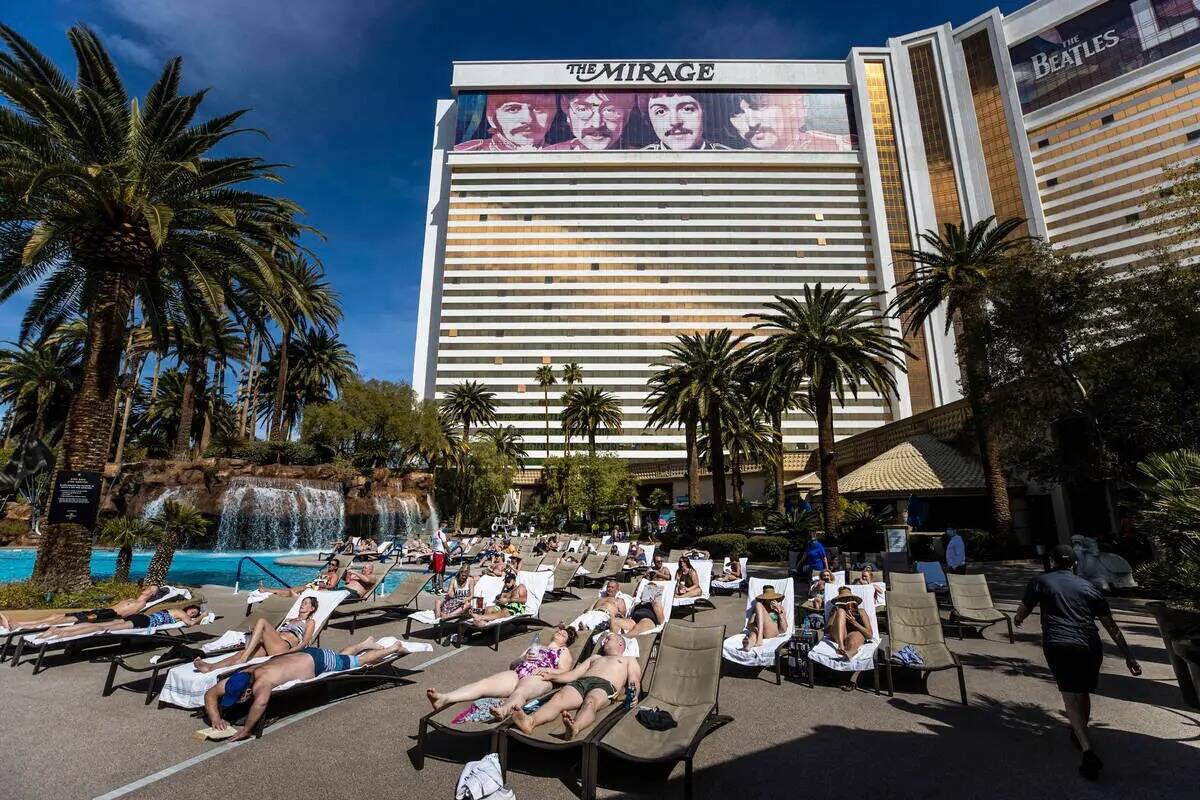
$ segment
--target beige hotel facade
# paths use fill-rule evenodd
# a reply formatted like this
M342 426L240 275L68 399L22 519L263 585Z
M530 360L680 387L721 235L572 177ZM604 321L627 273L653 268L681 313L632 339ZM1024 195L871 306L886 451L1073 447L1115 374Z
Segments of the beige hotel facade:
M599 448L630 459L658 461L685 457L683 430L645 430L647 382L674 336L718 328L750 333L754 314L777 295L795 296L814 283L879 293L879 325L900 327L883 312L905 270L894 254L915 244L921 231L995 216L1026 218L1029 231L1073 252L1089 252L1115 268L1141 266L1154 241L1139 215L1160 187L1163 168L1194 156L1200 142L1200 0L1042 0L1005 16L995 9L957 26L950 23L890 39L880 47L857 47L839 61L615 61L455 63L450 95L436 107L413 385L424 397L441 398L454 383L477 379L497 394L499 420L520 430L534 466L546 455L543 394L533 375L541 365L580 364L586 385L600 386L621 400L624 430L599 435ZM908 341L913 353L894 397L863 391L835 413L839 439L952 402L960 397L952 336L937 316ZM815 423L797 413L783 423L789 451L815 448ZM562 430L551 422L550 455L562 453ZM559 411L560 384L549 390L551 415Z

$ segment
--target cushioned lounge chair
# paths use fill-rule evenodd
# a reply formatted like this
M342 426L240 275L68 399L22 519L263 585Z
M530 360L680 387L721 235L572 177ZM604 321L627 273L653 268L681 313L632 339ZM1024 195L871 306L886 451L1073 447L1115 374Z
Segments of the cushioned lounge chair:
M722 655L725 660L740 666L760 668L770 666L774 668L777 686L781 684L781 664L795 631L796 621L794 581L790 578L767 579L761 578L750 578L748 586L745 621L748 626L756 599L769 585L785 597L782 604L788 613L788 627L780 635L764 641L747 652L742 650L742 641L748 629L723 640Z
M981 574L960 575L951 573L947 576L949 581L950 600L952 605L951 621L957 623L958 639L963 639L963 625L977 626L982 636L983 629L999 622L1006 622L1010 644L1015 642L1012 619L1010 615L997 609L992 599L985 575Z
M349 633L353 634L356 630L358 616L369 614L378 619L401 619L417 611L417 599L432 578L430 574L423 572L405 572L400 582L386 595L380 596L374 595L370 598L351 602L343 602L333 611L332 622L350 617Z
M696 572L701 594L697 596L684 598L678 597L673 598L672 605L675 610L674 614L680 615L686 613L693 620L697 606L701 604L708 608L715 608L710 598L711 590L711 578L713 570L713 561L705 559L697 559L692 561L693 568ZM673 577L677 577L678 565L677 561L667 565Z
M589 553L582 561L578 568L575 578L579 586L584 587L590 580L594 580L594 576L604 565L607 557L601 553Z
M808 658L813 663L834 671L855 673L871 670L875 692L879 694L879 679L876 655L881 643L881 636L874 604L875 589L874 585L856 585L848 588L861 600L861 607L865 612L872 632L871 636L852 659L846 659L838 653L833 640L828 635L809 651ZM839 592L839 587L827 586L825 590L824 603L824 614L827 631L834 609L833 600ZM810 688L814 685L814 671L810 665L808 672L808 684Z
M745 557L738 558L739 566L739 572L742 577L738 580L726 581L722 581L714 579L710 582L711 591L726 591L732 594L742 595L745 591L748 584L748 563L749 559ZM729 567L731 563L730 558L725 558L722 567L722 575Z
M725 626L705 627L686 626L676 623L666 626L660 640L657 659L646 696L638 705L666 710L675 720L678 726L664 731L650 730L637 721L635 714L622 715L605 731L590 740L584 756L584 799L591 800L596 796L600 753L611 755L639 764L685 763L685 797L690 799L693 791L693 759L700 744L707 735L733 719L719 714L719 695L722 643L725 638Z
M885 660L889 696L894 696L893 669L907 669L921 672L926 681L930 672L952 669L957 671L962 705L968 704L963 667L958 657L946 646L936 597L930 592L897 592L893 590L889 597L889 636L880 656ZM923 664L910 666L894 662L891 655L910 645L921 657Z
M560 599L567 596L577 598L575 594L570 591L571 584L581 565L577 563L560 560L553 569L553 577L551 585L547 592L547 601Z
M457 620L457 638L455 642L456 648L466 642L469 636L478 633L491 632L493 641L491 647L497 652L503 631L519 626L526 629L529 625L548 625L540 617L540 609L553 577L552 573L522 570L517 576L517 583L526 587L527 597L524 614L509 616L492 620L482 627L470 625L466 619Z
M409 614L406 619L405 638L410 636L413 622L434 628L434 639L441 641L444 630L450 625L457 625L458 618L440 619L434 615L434 611L430 609ZM484 607L492 605L502 590L504 580L501 576L480 576L476 580L473 597L482 598Z
M924 576L919 573L893 572L888 575L888 587L889 593L910 593L924 594L928 593Z

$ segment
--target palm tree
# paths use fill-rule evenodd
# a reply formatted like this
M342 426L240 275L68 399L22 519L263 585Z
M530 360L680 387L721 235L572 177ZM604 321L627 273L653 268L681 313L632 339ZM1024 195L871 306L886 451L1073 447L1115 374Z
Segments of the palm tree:
M885 397L896 393L895 370L904 371L906 348L901 337L882 326L876 312L878 291L853 295L845 288L827 289L818 284L814 287L805 286L803 300L777 296L775 302L766 305L767 312L754 315L762 321L754 328L771 331L756 347L756 353L791 371L791 380L806 379L818 429L818 456L824 518L827 532L835 534L839 531L838 479L834 453L833 398L843 407L847 391L856 398L862 384Z
M714 503L718 511L722 511L726 502L724 444L722 425L723 413L732 405L736 391L736 375L739 358L738 350L746 335L734 337L728 329L697 334L682 334L668 348L670 359L655 365L674 370L672 388L677 395L673 405L683 410L693 405L698 420L705 428L709 443L710 470L712 475Z
M759 411L747 400L723 413L723 433L725 446L729 453L732 496L735 505L742 504L744 482L742 475L742 466L753 462L764 469L775 463L777 457L772 429L761 416ZM708 451L707 436L701 443L701 451Z
M571 361L564 365L562 371L562 382L568 387L560 401L565 402L565 394L570 391L572 387L583 382L583 372L581 367L577 362ZM569 457L571 453L571 431L564 427L564 456Z
M79 25L67 32L79 69L73 84L51 60L9 27L0 25L0 38L8 51L0 55L0 94L4 101L0 180L0 303L32 285L39 285L22 322L22 339L38 325L79 312L88 321L82 380L67 417L57 469L102 472L110 447L121 356L130 309L136 296L157 339L165 342L165 326L174 319L196 320L217 315L221 296L229 297L240 284L278 289L277 269L267 255L273 246L294 250L290 239L304 228L294 220L301 211L294 203L253 192L245 185L258 180L279 181L275 166L255 157L208 154L236 132L241 110L197 123L194 119L206 93L180 95L181 59L170 60L141 102L128 96L113 61L94 32ZM48 526L31 579L51 589L79 588L90 584L91 533L82 525L65 523Z
M521 434L512 425L500 427L488 428L479 435L491 442L499 455L511 459L520 468L524 468L524 460L529 456L523 445Z
M946 304L946 330L954 329L957 355L966 396L972 412L990 506L993 531L1000 536L1011 531L1012 520L1007 491L1007 480L987 411L987 405L992 387L987 361L986 296L993 271L1002 265L1008 255L1029 240L1028 236L1011 236L1025 222L1014 217L997 223L993 216L968 228L948 223L942 235L930 229L919 236L924 249L900 251L899 256L912 262L912 272L898 284L892 310L902 317L907 332L917 331L942 303Z
M173 455L176 459L187 459L192 455L193 419L198 399L207 398L209 388L208 373L210 360L231 358L237 361L245 357L244 342L234 322L227 315L192 328L177 331L175 351L184 376ZM224 387L218 383L212 390L224 394Z
M487 424L496 421L495 407L495 394L476 381L468 381L459 383L448 390L441 404L442 411L450 418L462 425L462 442L469 447L471 425L476 424Z
M355 376L357 368L353 355L337 335L322 328L301 328L292 341L288 358L287 374L282 415L285 437L295 428L308 404L328 401ZM280 349L263 367L263 386L278 386L277 378L282 362ZM270 419L278 419L275 406L278 395L273 392L264 393L262 413Z
M14 348L0 351L0 402L9 405L13 424L18 423L22 417L31 423L33 435L40 440L45 436L47 414L52 405L67 402L78 384L80 376L79 365L82 347L68 343L59 344L43 342L38 344L26 343L15 344Z
M535 378L539 386L543 389L544 395L545 449L545 457L547 460L550 456L550 437L549 404L548 393L549 387L553 385L557 382L554 373L552 365L546 364L537 368L535 372Z
M580 387L570 389L564 396L564 407L560 416L565 430L580 433L588 438L591 456L595 456L597 431L602 428L619 434L622 424L623 416L619 401L615 396L597 387Z
M342 317L340 296L324 279L324 272L302 255L294 253L283 253L279 259L281 272L285 276L284 287L273 312L282 333L277 354L275 393L269 432L270 440L283 441L286 437L286 391L288 383L290 338L294 330L309 325L333 328Z
M154 540L158 532L154 526L142 518L121 516L108 519L101 527L100 538L108 544L119 548L113 578L117 582L128 582L134 548L144 547Z
M206 535L209 523L197 509L190 505L168 500L163 503L161 511L149 521L160 531L157 547L148 567L144 582L148 585L163 585L175 553L179 546L188 539Z
M700 416L699 407L695 400L684 388L687 376L684 368L678 365L659 370L649 380L651 390L642 406L651 412L645 427L661 429L667 426L683 425L685 432L685 444L687 456L688 492L689 506L695 508L700 502L700 463L698 439L698 428Z
M784 415L789 411L798 410L812 416L812 409L807 392L807 379L789 368L788 362L776 363L768 358L756 357L752 345L750 356L742 362L739 378L744 392L752 404L762 409L770 420L773 443L773 457L769 460L773 468L776 512L783 513L785 509L784 464L785 447L782 424Z

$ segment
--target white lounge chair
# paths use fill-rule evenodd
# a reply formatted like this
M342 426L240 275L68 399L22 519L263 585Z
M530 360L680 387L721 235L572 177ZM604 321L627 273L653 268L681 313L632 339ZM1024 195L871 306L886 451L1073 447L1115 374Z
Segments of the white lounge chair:
M774 667L777 685L781 683L780 663L784 652L783 648L793 637L796 624L794 581L790 578L767 579L763 578L750 578L748 583L745 619L748 626L754 607L755 600L769 585L784 596L783 606L787 613L787 629L778 636L766 640L747 651L742 650L742 642L748 631L747 627L740 633L726 638L723 644L723 658L732 663L748 667Z
M486 630L494 631L492 649L497 651L503 629L519 626L527 628L531 624L547 624L540 619L540 609L546 594L553 582L554 576L552 572L522 571L517 574L517 583L526 587L527 597L524 614L494 619L481 626L472 625L463 619L458 620L456 647L460 646L471 633Z
M584 629L593 629L599 624L609 618L608 613L601 611L585 611L579 615L569 623L570 627L578 629L580 625L584 625ZM622 600L625 604L627 611L631 610L636 601L634 597L619 590L617 597ZM597 593L597 598L603 595L605 589L601 588Z
M882 643L874 601L875 585L856 585L848 588L861 600L861 606L868 618L872 633L871 637L855 655L853 659L847 659L839 654L833 641L827 636L808 652L810 661L835 671L856 673L868 670L872 671L876 693L879 694L879 678L877 670L876 653ZM825 592L825 601L824 614L827 627L834 609L833 600L839 592L838 587L827 586ZM813 686L813 672L811 667L808 672L809 686Z
M473 598L482 598L485 607L493 604L503 588L504 578L497 576L487 575L477 577L473 594ZM457 618L449 620L443 620L436 617L433 610L429 609L417 612L406 617L405 638L410 637L413 621L428 626L433 626L435 630L435 639L441 640L443 629L447 623L457 623Z
M711 590L718 591L740 592L744 591L748 580L747 574L748 564L748 557L742 557L738 559L739 565L739 572L742 577L740 579L727 581L713 580L710 582ZM722 574L728 569L731 563L730 559L726 557L722 566Z
M681 612L686 610L689 616L694 619L695 608L699 602L710 608L714 607L710 599L711 591L711 580L713 569L713 561L697 559L690 561L696 572L701 594L697 596L682 598L677 597L673 599L672 605ZM677 577L678 563L676 562L667 565L673 577Z

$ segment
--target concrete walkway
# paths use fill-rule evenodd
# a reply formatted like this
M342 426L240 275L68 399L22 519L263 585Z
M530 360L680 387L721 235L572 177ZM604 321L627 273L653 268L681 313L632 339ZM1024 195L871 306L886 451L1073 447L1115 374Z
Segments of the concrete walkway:
M966 663L970 706L960 706L953 672L933 674L926 694L916 679L899 684L895 699L866 690L846 694L827 683L812 689L792 682L776 688L771 672L726 674L721 685L721 710L735 718L702 744L696 764L697 798L922 798L1134 798L1143 794L1166 798L1195 798L1200 770L1200 712L1184 708L1153 620L1136 601L1114 600L1114 610L1145 669L1142 678L1130 677L1111 645L1094 710L1097 748L1108 765L1099 784L1080 780L1057 695L1042 659L1036 614L1012 646L998 629L948 642ZM79 798L114 797L213 800L220 798L450 798L463 763L484 751L436 747L421 772L410 761L419 717L428 710L424 687L450 688L503 668L526 647L529 636L514 636L495 653L479 645L410 656L402 666L423 669L413 685L379 690L346 684L323 706L318 693L296 698L262 739L237 745L199 743L190 735L204 723L184 710L143 706L140 682L102 699L103 664L47 660L48 670L32 677L30 665L0 665L0 752L5 769L0 796L8 798ZM573 798L577 764L514 749L510 783L518 798ZM682 797L682 766L669 775L607 759L601 761L601 797ZM1011 610L1033 568L1004 567L989 574L1000 606ZM740 630L744 598L717 598L717 609L698 612L695 623ZM360 627L353 638L340 626L328 630L321 643L338 648L368 635L400 634L404 625L394 622ZM245 601L227 589L205 588L211 604L230 621L240 620ZM586 601L568 600L545 605L543 618L571 619Z

